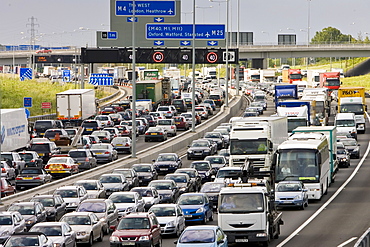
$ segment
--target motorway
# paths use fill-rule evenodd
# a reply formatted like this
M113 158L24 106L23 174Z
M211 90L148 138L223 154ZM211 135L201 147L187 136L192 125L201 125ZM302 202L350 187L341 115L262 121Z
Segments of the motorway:
M370 196L367 191L370 186L370 181L368 177L370 170L369 163L366 159L369 145L369 134L363 134L358 136L359 143L361 144L361 159L351 159L351 166L348 168L343 168L338 172L335 183L331 184L327 195L324 196L321 201L311 201L308 207L304 210L296 210L288 209L282 210L284 223L281 229L280 239L272 240L270 246L352 246L357 239L369 227L368 218L370 215L370 210L367 203L370 203ZM152 146L155 143L145 143L140 136L138 142L138 151ZM163 246L176 246L173 242L177 238L163 237ZM93 243L98 247L109 246L109 236L105 236L103 243ZM264 116L268 116L274 113L272 103L270 103L267 111L264 112ZM183 158L183 166L188 167L191 162ZM119 164L111 164L108 169L114 169ZM215 221L207 223L210 224L217 224L217 218L215 214ZM125 162L124 160L119 162L121 167ZM90 176L96 176L96 173L92 172ZM351 181L347 182L347 179L353 177ZM185 148L178 153L184 153ZM3 198L7 204L6 198ZM366 128L370 128L368 124ZM60 183L65 183L64 180Z

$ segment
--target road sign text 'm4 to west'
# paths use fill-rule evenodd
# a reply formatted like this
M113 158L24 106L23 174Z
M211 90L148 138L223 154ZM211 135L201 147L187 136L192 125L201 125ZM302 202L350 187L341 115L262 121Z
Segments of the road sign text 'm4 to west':
M149 39L193 39L193 24L161 24L157 23L155 24L146 24L146 38ZM206 24L195 24L195 39L212 40L221 40L225 39L225 25L219 24L220 25Z
M175 16L176 5L175 1L135 1L135 15L142 16ZM133 1L116 1L115 12L117 16L133 16Z

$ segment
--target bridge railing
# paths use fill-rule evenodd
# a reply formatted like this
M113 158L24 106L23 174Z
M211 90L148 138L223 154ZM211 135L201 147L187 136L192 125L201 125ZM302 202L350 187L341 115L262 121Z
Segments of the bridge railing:
M354 247L369 247L370 245L370 228L368 228L366 232L361 236L355 244Z

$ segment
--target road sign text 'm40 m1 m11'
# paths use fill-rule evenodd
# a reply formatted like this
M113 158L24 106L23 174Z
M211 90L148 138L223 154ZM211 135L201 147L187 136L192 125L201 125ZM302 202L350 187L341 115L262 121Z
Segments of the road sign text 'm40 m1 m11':
M193 39L193 24L161 24L146 24L146 38L149 39ZM206 24L195 24L195 39L212 40L221 40L225 39L225 25L219 24L220 25Z

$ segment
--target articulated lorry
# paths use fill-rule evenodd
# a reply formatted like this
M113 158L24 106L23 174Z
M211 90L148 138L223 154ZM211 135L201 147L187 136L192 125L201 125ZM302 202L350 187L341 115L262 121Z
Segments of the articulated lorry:
M282 213L277 211L275 204L275 199L274 190L275 186L274 179L274 171L259 172L255 172L253 168L243 166L241 178L242 183L237 183L221 189L218 199L218 224L223 230L227 236L229 243L240 243L245 244L254 242L263 244L261 246L267 246L272 239L277 239L280 234L280 226L284 224L282 217Z
M330 178L331 178L330 182L332 183L335 181L335 177L338 170L338 162L336 158L337 152L337 130L336 126L312 126L308 127L298 127L294 129L292 133L311 132L317 132L321 133L325 135L328 141L329 145L329 150L330 156L329 160L330 164Z
M156 109L158 105L167 105L170 103L171 99L171 89L170 82L169 78L166 78L162 80L153 80L141 81L137 81L136 86L136 99L139 100L146 99L150 99L152 102L153 109Z
M311 122L311 105L310 101L302 101L298 100L296 101L285 101L279 102L276 110L277 114L277 116L279 116L283 117L283 116L287 117L288 125L288 133L291 133L293 129L294 129L299 126L309 126Z
M56 114L57 120L61 120L65 125L80 126L83 121L95 115L97 111L96 104L95 91L92 89L71 89L66 91L56 94Z
M282 81L283 83L287 83L291 84L295 81L302 81L302 77L303 77L300 69L288 69L286 70L282 70Z
M21 108L17 108L13 109L0 109L1 115L1 126L0 130L1 136L0 134L1 151L5 152L14 151L25 149L30 139L30 137L28 125L28 121L26 117L25 110Z
M365 116L367 110L367 106L365 100L365 87L342 87L338 89L338 113L355 113L356 121L356 127L358 133L365 133L366 129Z
M275 108L276 108L278 103L282 101L299 99L298 98L298 86L295 84L276 84L274 89L275 91L274 98L275 96Z
M270 169L272 156L278 145L287 139L288 135L287 126L287 117L248 117L236 119L232 123L232 129L230 133L230 153L229 166L242 166L246 160L254 161L253 162L255 169L266 168Z

